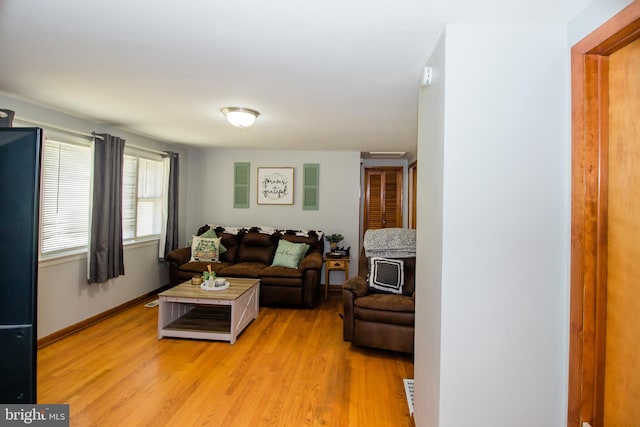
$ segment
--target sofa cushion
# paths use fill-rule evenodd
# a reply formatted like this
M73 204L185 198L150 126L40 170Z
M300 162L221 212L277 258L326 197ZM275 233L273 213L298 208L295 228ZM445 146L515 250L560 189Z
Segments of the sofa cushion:
M260 272L266 267L268 267L268 264L257 262L240 262L224 268L217 273L222 276L236 277L259 278L260 276Z
M238 236L222 232L218 232L218 235L221 239L221 244L224 245L227 250L226 252L220 254L220 261L226 261L232 263L236 261L238 246Z
M401 325L413 326L415 321L415 306L412 298L404 295L375 294L355 299L354 315L355 319L371 322Z
M241 246L247 246L270 247L274 245L277 241L275 236L271 234L267 234L259 232L247 232L243 234L242 233Z
M276 277L269 277L261 276L260 281L261 290L267 288L291 288L289 289L297 288L302 289L304 281L302 277L298 278Z
M305 243L293 243L283 239L281 239L278 244L272 264L272 266L286 267L294 269L297 269L301 260L307 252L309 245Z
M237 263L254 262L271 265L276 248L276 242L277 236L256 232L248 232L240 236L240 242L237 254L236 261Z
M219 262L219 250L220 238L209 238L198 236L193 236L191 250L191 257L190 262Z
M212 270L218 274L223 268L227 267L231 264L227 262L212 263L210 262L187 262L189 263L182 264L179 268L180 271L184 271L189 272L202 274L203 272L208 270L207 266L211 265Z
M369 280L369 287L372 292L379 292L397 294L403 294L404 276L404 261L397 259L391 259L380 257L370 257Z
M260 277L271 277L294 278L300 278L304 275L301 270L291 268L276 266L269 266L260 271Z
M407 312L413 313L415 310L415 306L414 299L411 297L403 295L383 294L370 294L360 298L356 298L354 304L357 307L384 311Z
M415 313L386 311L363 309L359 307L355 307L354 312L355 323L360 321L381 326L386 325L401 325L413 327L415 323Z

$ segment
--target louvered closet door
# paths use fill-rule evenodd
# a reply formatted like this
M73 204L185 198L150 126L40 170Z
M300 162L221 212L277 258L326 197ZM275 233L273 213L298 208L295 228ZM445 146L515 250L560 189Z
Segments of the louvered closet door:
M365 195L364 218L364 230L397 227L402 227L402 168L365 168Z

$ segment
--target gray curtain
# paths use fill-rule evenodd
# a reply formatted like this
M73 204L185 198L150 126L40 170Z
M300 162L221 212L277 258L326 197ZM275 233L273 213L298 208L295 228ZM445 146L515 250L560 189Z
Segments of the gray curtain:
M122 231L122 181L123 159L125 140L106 134L97 134L94 146L94 172L90 246L89 255L89 270L88 279L89 283L104 282L110 279L124 274Z
M178 201L179 187L178 183L179 179L179 154L174 152L167 152L170 162L170 168L168 186L168 200L167 213L166 236L164 251L165 256L171 251L178 248Z

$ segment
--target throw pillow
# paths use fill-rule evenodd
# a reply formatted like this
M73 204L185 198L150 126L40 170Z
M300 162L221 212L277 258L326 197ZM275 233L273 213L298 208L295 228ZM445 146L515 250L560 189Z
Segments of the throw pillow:
M213 228L210 228L202 234L201 233L200 237L209 238L214 238L218 237L217 234ZM227 248L220 241L219 248L219 254L224 254L227 250Z
M400 260L377 257L370 257L369 287L375 291L397 294L402 294L404 282L404 262Z
M300 262L310 247L307 243L293 243L283 239L279 240L279 241L272 265L273 266L278 266L292 268L298 268Z
M200 236L193 236L191 250L191 262L219 262L219 250L220 238L208 238Z

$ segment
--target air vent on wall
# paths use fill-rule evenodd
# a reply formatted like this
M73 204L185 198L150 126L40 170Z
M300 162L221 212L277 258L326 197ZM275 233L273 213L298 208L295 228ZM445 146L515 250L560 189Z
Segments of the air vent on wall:
M396 159L401 158L405 156L406 152L376 151L374 152L369 152L370 159L371 158Z
M410 416L413 416L414 412L414 379L403 379L408 406L409 412L410 412Z

